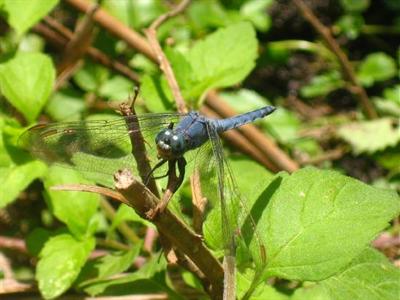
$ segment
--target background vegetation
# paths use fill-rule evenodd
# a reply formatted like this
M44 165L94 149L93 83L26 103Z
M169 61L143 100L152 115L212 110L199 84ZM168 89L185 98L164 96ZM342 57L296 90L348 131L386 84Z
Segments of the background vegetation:
M400 140L400 2L396 0L277 1L269 0L197 0L192 3L179 15L164 22L157 30L157 36L174 71L187 106L210 116L225 117L271 104L278 108L274 114L241 131L224 136L226 151L241 192L248 197L251 205L262 199L264 204L257 226L267 251L267 262L254 261L256 267L242 265L238 274L238 293L240 297L250 288L249 275L260 267L264 272L251 299L397 299L400 288L399 282ZM141 218L128 206L119 206L99 194L52 190L51 186L70 183L89 183L79 173L69 169L48 166L39 160L32 158L18 142L18 138L27 127L38 122L108 118L141 82L140 96L134 105L137 113L176 111L177 107L166 77L157 67L157 59L144 32L156 18L172 9L179 1L104 0L92 17L88 0L0 0L0 261L1 291L8 294L31 293L37 297L54 298L65 293L100 295L158 294L172 299L209 297L208 282L181 267L168 267L157 238L154 225ZM183 220L191 224L190 185L187 180L170 208ZM214 218L206 218L203 238L215 257L220 257L218 238L219 227ZM105 178L102 185L112 185L112 178Z

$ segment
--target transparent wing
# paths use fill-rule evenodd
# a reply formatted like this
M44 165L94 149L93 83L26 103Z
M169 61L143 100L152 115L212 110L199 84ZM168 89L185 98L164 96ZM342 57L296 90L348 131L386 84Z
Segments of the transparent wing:
M200 167L201 181L201 187L204 194L209 200L218 199L217 209L213 211L212 222L219 223L221 235L217 235L220 239L221 245L224 250L225 262L227 264L225 272L229 272L234 274L236 254L240 255L240 264L244 266L252 265L255 271L254 278L255 285L262 272L266 262L265 249L255 221L245 199L241 194L237 185L229 164L225 158L221 141L218 134L212 125L209 125L208 130L210 141L205 147L209 147L208 157L204 150L196 160L203 161L195 163Z
M152 164L157 162L154 138L161 128L168 126L171 122L177 123L184 115L171 113L169 114L145 114L138 116L120 116L110 120L91 120L72 122L62 122L36 125L27 130L20 138L20 143L36 157L50 163L56 163L75 168L84 173L92 173L112 175L121 168L129 168L136 172L136 162L132 153L135 146L135 134L140 131L145 141L149 159Z

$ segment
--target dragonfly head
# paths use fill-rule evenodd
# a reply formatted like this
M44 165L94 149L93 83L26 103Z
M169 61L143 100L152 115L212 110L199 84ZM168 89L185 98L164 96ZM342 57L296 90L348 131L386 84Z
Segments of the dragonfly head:
M155 140L157 147L158 155L159 157L167 160L180 157L184 154L184 148L185 142L184 137L180 134L176 132L170 127L164 129L159 132L156 137Z

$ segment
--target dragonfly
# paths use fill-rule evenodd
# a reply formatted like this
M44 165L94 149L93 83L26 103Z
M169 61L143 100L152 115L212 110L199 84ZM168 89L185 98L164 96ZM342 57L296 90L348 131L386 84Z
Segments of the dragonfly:
M160 179L168 175L171 169L177 169L179 173L173 193L184 181L187 162L192 163L199 170L202 191L207 199L218 199L217 204L220 214L222 247L224 252L224 263L225 280L224 299L235 299L234 289L235 275L235 255L240 235L236 234L239 226L244 226L244 220L249 220L249 211L240 193L231 170L224 154L220 134L228 130L234 129L264 117L276 111L274 106L266 106L259 109L224 119L211 119L194 110L185 114L179 113L151 113L139 115L129 114L104 120L89 120L40 124L31 127L21 137L22 144L26 147L37 157L47 162L70 166L84 173L87 177L107 186L111 185L104 175L112 175L121 169L127 168L138 172L140 162L132 155L136 150L145 151L145 157L153 167L144 174L140 174L142 182L146 185L150 178ZM145 149L136 142L137 132L146 144ZM260 250L258 261L265 259L264 250ZM255 234L256 243L261 244L257 235ZM160 212L164 209L167 203L163 203ZM264 249L259 244L258 249ZM255 230L256 225L252 224Z

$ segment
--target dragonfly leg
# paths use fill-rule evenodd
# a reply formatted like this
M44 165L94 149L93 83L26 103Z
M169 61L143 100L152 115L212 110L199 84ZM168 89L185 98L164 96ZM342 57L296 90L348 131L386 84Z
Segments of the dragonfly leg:
M156 207L148 212L147 216L149 219L153 219L160 213L164 211L173 195L176 191L181 185L184 179L185 171L186 161L183 157L168 161L168 177L169 175L167 187L165 191L161 200ZM176 175L176 167L178 167L179 175Z
M148 183L150 178L156 169L160 168L163 165L168 161L164 159L163 159L159 161L151 170L146 176L144 184L147 186ZM159 179L167 176L169 172L167 172L167 174L163 176L155 178L153 179Z

